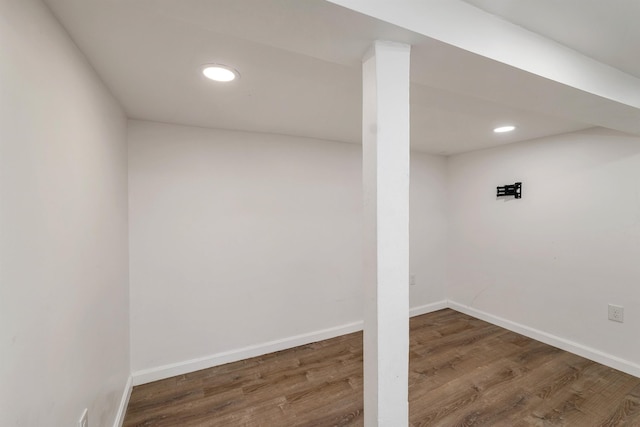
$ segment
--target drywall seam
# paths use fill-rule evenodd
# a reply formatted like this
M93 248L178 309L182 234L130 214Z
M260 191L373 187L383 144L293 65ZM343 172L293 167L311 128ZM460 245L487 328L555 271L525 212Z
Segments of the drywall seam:
M581 344L520 324L462 304L449 300L448 307L452 309L485 321L544 343L561 349L632 375L636 377L640 377L640 365L634 363Z
M143 384L191 372L266 354L320 341L363 330L363 321L358 321L339 326L259 344L189 360L133 372L132 377L132 382L134 386ZM424 314L446 308L448 303L444 300L410 309L410 317Z
M126 413L127 408L131 394L133 386L133 377L130 375L125 385L120 403L116 417L114 423L114 427L122 427Z

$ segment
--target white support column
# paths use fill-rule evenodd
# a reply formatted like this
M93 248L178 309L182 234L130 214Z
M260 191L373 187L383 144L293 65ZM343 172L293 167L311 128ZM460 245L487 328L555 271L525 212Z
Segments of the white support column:
M365 306L364 347L364 406L366 427L400 427L408 425L409 281L409 82L410 45L377 41L363 61L363 169L365 230L364 253Z

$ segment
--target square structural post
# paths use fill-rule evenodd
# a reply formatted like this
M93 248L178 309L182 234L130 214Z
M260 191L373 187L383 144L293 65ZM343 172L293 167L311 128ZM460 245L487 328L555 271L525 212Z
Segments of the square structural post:
M366 427L399 427L408 425L409 300L409 178L410 144L409 125L410 45L377 40L363 60L363 175L364 197L364 280L365 284L364 325L364 414Z

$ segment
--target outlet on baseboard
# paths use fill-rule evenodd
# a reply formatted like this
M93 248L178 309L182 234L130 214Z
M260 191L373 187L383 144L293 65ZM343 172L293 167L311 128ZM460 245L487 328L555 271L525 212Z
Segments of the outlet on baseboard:
M412 286L416 285L416 276L414 275L410 275L410 279L409 282L410 286Z
M625 307L612 304L608 304L608 316L609 320L610 320L622 323L624 320L624 308Z
M85 408L78 422L78 427L88 427L88 410L89 409Z

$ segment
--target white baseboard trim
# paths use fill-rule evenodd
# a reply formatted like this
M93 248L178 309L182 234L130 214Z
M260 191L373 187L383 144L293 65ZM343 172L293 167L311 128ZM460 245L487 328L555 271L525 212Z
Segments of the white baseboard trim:
M410 317L421 315L444 309L448 307L448 301L446 300L436 302L416 307L410 309Z
M132 376L134 386L143 384L216 366L295 347L363 330L363 321L358 321L352 323L304 334L277 340L198 358L134 372ZM411 317L428 313L442 309L447 308L447 300L437 302L415 307L410 310Z
M134 385L138 385L216 366L258 356L303 345L359 331L363 329L363 322L359 321L339 326L255 345L198 358L154 368L137 371L132 374Z
M449 300L448 303L449 308L488 322L536 340L561 349L621 371L640 378L640 365L634 363L575 342L517 323L465 305Z
M131 394L133 386L133 379L131 375L130 375L127 380L116 416L114 423L114 427L122 427L124 420L127 408Z
M216 366L291 348L363 330L363 321L356 321L348 324L277 340L198 358L134 372L128 381L123 396L114 427L120 427L125 413L132 387L143 384ZM640 365L566 339L520 324L450 300L444 300L412 308L409 315L412 317L432 312L446 308L450 308L561 349L635 376L640 378Z

